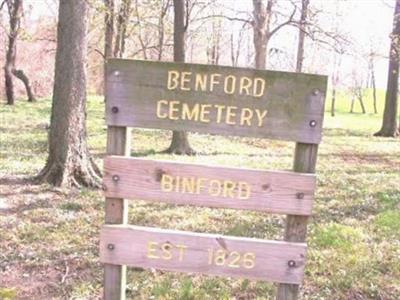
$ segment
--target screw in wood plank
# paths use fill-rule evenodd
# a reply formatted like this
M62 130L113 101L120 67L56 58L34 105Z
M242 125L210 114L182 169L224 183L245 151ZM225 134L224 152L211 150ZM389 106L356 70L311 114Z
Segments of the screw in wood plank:
M118 182L120 179L121 178L117 175L113 175L112 178L112 179L114 182Z
M112 113L118 113L119 110L118 107L114 106L115 107L112 107L111 111L112 109Z
M311 127L315 127L317 123L315 120L311 120L309 124Z
M319 90L318 89L314 89L312 93L313 93L314 97L315 96L319 95Z
M118 71L114 71L114 76L119 76L120 74L120 72Z
M304 197L304 193L298 192L300 193L296 193L296 198L299 199L303 199Z
M111 243L107 245L107 249L111 251L115 249L115 245Z
M289 260L288 262L288 266L291 267L295 267L296 266L296 262L293 260Z

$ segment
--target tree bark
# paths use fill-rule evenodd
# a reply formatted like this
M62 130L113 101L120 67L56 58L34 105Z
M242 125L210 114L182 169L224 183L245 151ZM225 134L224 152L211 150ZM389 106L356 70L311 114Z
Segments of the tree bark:
M13 79L13 75L22 81L25 87L27 94L29 103L35 101L35 98L30 84L29 79L26 75L22 70L16 70L17 42L19 32L20 28L20 23L23 13L23 0L17 0L13 1L6 1L7 5L9 14L10 31L8 41L8 46L6 56L6 61L4 69L5 73L5 85L7 101L7 105L13 105L15 102L14 83Z
M387 86L385 101L385 105L383 117L382 126L380 130L373 135L377 136L390 137L394 137L398 135L399 131L397 127L397 121L398 97L398 90L400 45L400 0L396 1L394 16L393 19L393 29L391 37L391 43L389 57L388 79Z
M185 62L185 40L186 28L188 24L185 25L184 18L185 20L185 0L174 0L174 61L177 62ZM169 148L164 152L182 155L194 155L195 151L191 147L188 140L188 136L186 132L180 131L173 131L172 140Z
M49 138L49 154L46 165L37 177L37 181L49 183L58 186L79 186L100 187L100 173L90 156L87 144L86 121L86 73L88 4L86 0L60 0L57 33L57 43L53 97Z
M272 12L273 0L268 0L267 6L264 5L263 0L253 0L253 16L254 20L252 26L253 24L253 40L255 52L255 69L265 69L267 64L267 51L269 39L271 12Z
M103 79L103 93L105 98L106 96L106 63L108 59L112 57L113 42L114 36L114 0L104 0L105 8L106 9L105 14L105 20L104 18L105 25L104 48L104 58ZM103 100L106 101L106 98Z
M297 72L301 72L302 70L303 63L304 59L304 49L305 31L307 16L309 1L310 0L302 0L301 4L302 4L300 21L299 28L298 51L297 49L296 71Z
M127 27L127 23L129 19L131 6L131 0L123 0L120 5L120 7L117 20L117 31L115 44L114 51L114 57L117 57L122 58L124 54L125 50L126 31Z

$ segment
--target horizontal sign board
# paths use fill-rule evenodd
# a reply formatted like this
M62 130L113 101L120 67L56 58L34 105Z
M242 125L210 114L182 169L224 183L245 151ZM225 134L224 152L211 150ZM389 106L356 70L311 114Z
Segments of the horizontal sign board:
M126 265L145 268L154 268L163 270L247 278L284 283L297 284L301 283L304 271L306 251L306 245L302 243L295 243L271 241L247 238L227 237L218 235L194 233L125 225L104 225L100 234L100 260L104 263L118 265Z
M250 69L206 65L115 59L110 59L107 64L107 75L106 91L107 95L106 112L108 125L192 131L216 134L261 137L308 143L320 143L327 80L326 76Z
M171 162L114 156L109 156L104 159L104 174L103 181L105 188L105 196L112 198L130 198L187 205L243 209L275 213L301 215L311 215L315 185L315 176L311 174L305 174L290 172L280 172L198 165L194 164Z

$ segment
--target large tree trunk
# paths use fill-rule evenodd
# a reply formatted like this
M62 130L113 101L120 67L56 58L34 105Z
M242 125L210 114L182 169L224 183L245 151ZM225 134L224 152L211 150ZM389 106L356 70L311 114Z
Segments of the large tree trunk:
M17 40L20 28L20 22L22 17L23 11L23 0L16 0L13 2L7 0L7 4L9 15L10 30L8 42L8 46L6 56L6 61L4 69L5 73L5 85L7 100L7 105L13 105L15 102L14 86L13 75L22 81L26 89L27 94L29 103L35 101L35 98L28 78L25 73L21 70L16 70L15 64L16 66L17 44Z
M266 8L262 0L253 0L253 15L254 19L253 24L253 40L255 52L255 69L265 69L267 64L267 50L270 34L270 19L272 10L273 0L268 0Z
M79 186L100 187L100 173L90 156L87 144L86 121L86 69L87 47L87 22L88 2L84 0L60 0L58 24L54 87L49 138L49 154L46 165L37 178L39 182L46 182L58 186Z
M393 137L399 134L397 123L398 95L399 64L400 44L400 0L396 0L395 11L393 21L393 29L391 37L391 46L390 48L389 59L388 78L383 119L381 128L378 132L374 134L376 136Z
M186 27L184 22L185 14L185 0L174 0L174 62L185 62L185 39ZM189 143L187 133L179 131L173 131L172 140L169 148L164 152L182 155L184 154L189 155L195 154L195 151L191 147Z
M299 28L298 51L297 49L296 71L297 72L301 72L302 70L303 63L304 59L304 45L306 25L307 15L308 10L309 0L302 0L301 4L302 4L301 14Z

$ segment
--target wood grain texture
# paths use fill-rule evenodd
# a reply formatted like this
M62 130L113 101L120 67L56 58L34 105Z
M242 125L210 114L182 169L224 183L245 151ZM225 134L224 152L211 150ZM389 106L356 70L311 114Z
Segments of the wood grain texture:
M105 300L121 300L125 299L126 281L126 266L121 265L105 264L104 267L104 286L103 295ZM130 129L124 127L108 126L107 131L107 153L110 155L130 155ZM109 197L105 199L105 220L106 224L123 224L127 222L128 210L128 203L125 199L116 197L112 198Z
M310 215L312 208L315 185L315 176L308 174L297 174L293 172L279 172L211 166L133 158L127 158L115 156L109 156L104 159L104 174L103 181L105 188L104 194L108 197L119 198L138 199L188 205L241 209L284 214ZM182 188L182 177L190 180L200 186L199 180L203 180L204 188L188 190ZM168 185L172 191L162 188L162 176L173 178L174 182ZM229 182L233 182L232 186L235 190L230 193L224 193ZM178 181L180 185L177 193L176 188ZM118 180L113 180L113 176L118 176ZM214 185L207 185L212 181Z
M312 144L296 143L293 168L295 172L310 173L315 173L318 149L318 145ZM301 243L305 242L307 234L307 230L308 216L288 215L286 220L285 233L285 241ZM298 299L299 291L299 285L295 284L279 284L277 294L276 300L294 300Z
M306 245L298 243L280 242L247 238L227 237L219 235L194 233L126 225L104 225L101 231L100 242L100 259L102 263L121 264L139 267L191 273L197 273L255 279L275 282L300 283L303 277L306 254ZM210 248L214 251L222 250L224 259L219 260L219 266L214 259L214 255L210 261ZM252 254L252 266L244 267L243 257L247 252ZM241 258L237 262L232 261L232 251ZM161 247L167 243L169 254L163 252Z
M107 65L107 95L106 112L108 125L193 131L204 133L259 137L309 143L319 143L321 139L322 123L327 80L326 76L228 67L191 64L158 62L116 59L110 59ZM260 128L255 121L249 126L241 124L228 124L224 122L216 122L217 111L213 108L208 116L211 121L208 123L191 120L181 120L161 119L156 117L157 101L162 99L179 101L192 105L196 103L203 104L234 106L237 114L245 108L264 110L268 111L265 121ZM193 91L195 82L187 83L191 91L167 89L168 70L176 70L194 73L221 74L221 79L233 73L237 78L246 77L252 79L258 77L266 80L266 91L261 97L257 98L241 93L229 94L225 93L222 85L216 85L212 91ZM315 121L315 127L310 126L311 121Z

